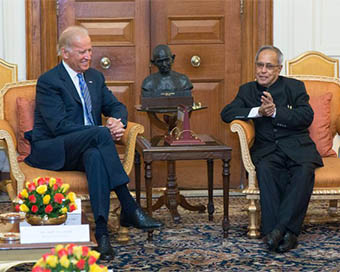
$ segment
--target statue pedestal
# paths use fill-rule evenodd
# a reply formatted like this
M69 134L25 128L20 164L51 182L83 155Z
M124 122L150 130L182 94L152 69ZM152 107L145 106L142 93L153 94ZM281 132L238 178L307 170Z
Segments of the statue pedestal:
M189 107L188 107L184 105L180 105L178 108L178 115L180 120L183 121L183 129L181 132L177 127L171 131L170 132L169 134L165 136L165 142L166 142L170 145L201 145L206 143L198 137L194 135L194 134L190 129Z

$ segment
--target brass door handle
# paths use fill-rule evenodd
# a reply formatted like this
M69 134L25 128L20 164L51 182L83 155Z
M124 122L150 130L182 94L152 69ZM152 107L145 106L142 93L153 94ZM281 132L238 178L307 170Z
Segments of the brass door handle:
M201 58L199 56L195 55L191 57L191 65L196 68L200 66L201 62Z
M107 57L102 57L101 61L100 59L100 64L102 68L106 70L110 68L111 66L111 62L109 58Z

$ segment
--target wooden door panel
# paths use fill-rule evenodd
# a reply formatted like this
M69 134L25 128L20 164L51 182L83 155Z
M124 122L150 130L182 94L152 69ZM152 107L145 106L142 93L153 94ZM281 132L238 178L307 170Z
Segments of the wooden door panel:
M176 56L173 68L175 71L186 74L192 81L196 79L205 80L210 80L223 79L225 75L224 44L205 44L201 45L193 44L191 45L170 45L171 50ZM199 56L201 60L201 63L199 67L192 67L191 60L192 56Z
M107 80L119 80L134 81L136 76L136 56L134 47L117 47L119 46L110 47L104 46L106 47L97 47L93 50L92 61L91 66L96 69L102 72ZM102 68L101 63L101 59L105 57L109 58L111 62L111 65L109 69Z

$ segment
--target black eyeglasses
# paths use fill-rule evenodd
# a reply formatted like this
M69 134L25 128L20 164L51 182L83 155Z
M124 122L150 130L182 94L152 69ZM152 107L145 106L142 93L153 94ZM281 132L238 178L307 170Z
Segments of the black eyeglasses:
M256 68L260 69L264 69L262 68L266 67L266 69L271 71L275 68L280 66L282 65L276 65L269 63L255 62Z

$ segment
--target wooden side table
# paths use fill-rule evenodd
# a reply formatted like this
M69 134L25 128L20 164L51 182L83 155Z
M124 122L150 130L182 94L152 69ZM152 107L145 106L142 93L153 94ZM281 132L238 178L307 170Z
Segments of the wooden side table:
M226 146L222 143L208 135L198 135L207 143L204 145L180 146L173 146L165 145L164 141L160 141L153 145L144 136L138 136L136 144L135 167L136 198L138 203L140 203L140 175L141 177L140 161L141 155L144 161L146 195L147 203L147 210L150 216L153 211L159 208L164 204L169 209L175 223L180 223L180 216L177 210L178 204L186 209L204 212L205 206L201 205L195 206L190 205L185 199L183 195L180 195L177 185L176 170L176 160L206 160L208 173L208 217L211 222L213 219L214 208L213 199L213 165L214 159L218 159L222 160L223 168L222 173L223 181L224 215L222 225L224 238L228 237L229 221L229 166L229 162L231 158L231 148ZM154 205L152 205L152 161L167 161L168 173L166 189L163 196L160 197Z

